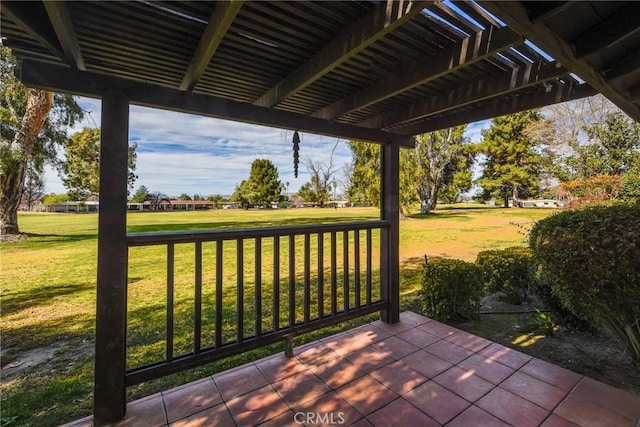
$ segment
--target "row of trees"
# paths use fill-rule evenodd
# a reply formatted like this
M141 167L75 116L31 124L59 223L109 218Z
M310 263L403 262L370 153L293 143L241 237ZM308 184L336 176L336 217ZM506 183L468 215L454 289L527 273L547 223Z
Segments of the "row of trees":
M598 195L599 199L619 194L631 194L636 185L632 178L638 175L633 166L640 169L640 125L627 117L601 95L540 110L527 111L492 119L490 128L483 131L481 143L473 144L464 136L465 126L437 131L415 137L415 148L402 150L400 157L400 205L405 212L420 203L422 213L426 213L435 208L437 201L453 202L474 184L480 187L479 198L486 201L493 198L501 199L505 207L512 200L543 196L571 198ZM347 192L351 200L361 204L379 205L381 158L379 146L351 140L350 145L353 155ZM473 182L472 178L475 161L481 176Z

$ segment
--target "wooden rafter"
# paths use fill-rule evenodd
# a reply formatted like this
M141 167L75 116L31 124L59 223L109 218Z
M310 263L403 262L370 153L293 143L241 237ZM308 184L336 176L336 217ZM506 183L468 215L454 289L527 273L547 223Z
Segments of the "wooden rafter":
M638 84L628 90L629 96L632 102L636 102L636 103L640 102L640 84Z
M598 92L587 84L579 85L571 81L566 84L557 84L553 90L548 92L542 91L524 96L515 96L508 98L501 98L480 105L458 113L434 118L427 122L399 129L400 133L415 135L483 120L532 109L591 96Z
M7 16L19 26L24 31L46 49L55 56L63 60L65 59L65 55L60 46L56 34L51 26L51 23L45 11L35 3L30 2L8 1L3 1L1 6L3 14Z
M542 21L549 18L559 14L564 11L571 6L571 1L537 1L539 2L530 3L528 7L534 7L534 10L529 13L530 18L533 20L538 20Z
M289 129L338 137L355 139L380 143L400 142L403 146L409 146L413 143L405 136L382 131L369 129L342 123L332 123L300 114L256 106L223 98L186 92L158 85L140 82L89 72L76 70L61 66L25 59L18 70L19 79L26 85L43 89L67 92L90 97L101 97L105 87L126 93L132 104L200 115L252 124Z
M538 62L503 72L495 76L465 85L453 90L448 93L432 97L421 102L411 105L405 109L362 121L359 125L371 128L384 128L440 114L467 105L482 101L511 92L515 91L566 75L569 71L556 64Z
M637 50L617 60L609 69L605 70L605 78L610 81L623 77L628 74L640 69L640 50Z
M420 62L390 77L384 81L360 91L316 112L312 116L332 120L341 116L368 106L441 77L448 73L453 72L491 56L498 52L523 41L519 35L508 28L502 28L490 27L456 43L452 47L433 57L426 58Z
M640 27L637 22L640 18L640 2L632 1L583 34L573 41L575 48L576 56L580 58L612 45L634 34L640 33Z
M66 62L80 70L86 70L81 50L77 38L69 11L64 1L43 1L44 5L54 30L56 34L65 56Z
M349 59L356 55L393 30L402 25L430 5L434 1L396 0L386 0L378 5L367 15L346 31L342 33L286 78L271 88L255 101L254 105L266 107L272 107L306 87Z
M180 85L180 89L191 91L195 87L221 42L243 4L243 0L233 0L235 1L217 2L214 10L204 31L187 70Z
M524 6L518 2L494 1L484 1L481 5L503 20L512 28L533 42L577 75L595 89L607 97L636 121L640 121L640 107L631 102L626 93L622 93L607 83L601 73L592 66L583 58L577 58L573 50L573 46L564 40L545 24L539 21L531 21Z

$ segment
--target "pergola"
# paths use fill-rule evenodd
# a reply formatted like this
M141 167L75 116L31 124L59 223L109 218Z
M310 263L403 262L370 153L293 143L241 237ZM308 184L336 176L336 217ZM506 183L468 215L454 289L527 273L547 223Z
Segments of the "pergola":
M131 1L2 1L2 41L20 59L19 78L29 86L102 99L101 179L97 279L97 315L94 413L96 421L117 420L125 416L125 387L285 338L348 319L380 310L386 323L399 320L399 244L398 171L400 146L411 146L413 135L601 93L636 120L640 120L640 2L548 1L224 1ZM126 234L128 121L130 104L140 105L255 124L382 144L382 203L380 220L371 222L193 233ZM201 257L202 242L214 242L220 254L225 241L255 239L257 261L262 239L289 239L289 251L293 251L292 235L305 238L305 299L297 302L289 293L289 311L297 304L305 305L304 320L274 318L273 330L256 329L251 336L243 336L241 325L234 343L223 343L216 329L216 346L201 347L200 303L196 294L193 352L174 356L172 338L173 252L175 243L192 243ZM165 360L136 370L126 370L127 275L129 246L167 245L167 336ZM318 287L319 308L316 316L310 316L309 253L311 235L317 235L322 254L323 235L329 236L332 262L339 233L349 250L366 252L363 268L364 293L360 295L360 283L354 299L323 313L323 295ZM371 230L380 231L380 298L371 298ZM239 279L237 305L242 308L243 283ZM345 296L354 292L347 277L344 284ZM242 250L238 250L239 270L243 262ZM218 330L223 319L215 314ZM240 326L244 320L240 314L235 320ZM360 234L367 240L360 248Z

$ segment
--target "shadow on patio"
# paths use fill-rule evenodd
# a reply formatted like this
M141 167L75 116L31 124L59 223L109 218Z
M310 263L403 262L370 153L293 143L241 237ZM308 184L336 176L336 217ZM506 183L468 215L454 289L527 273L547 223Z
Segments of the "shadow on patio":
M378 321L296 348L294 358L287 359L282 353L130 403L124 420L116 425L131 426L298 426L302 425L411 426L584 426L637 426L640 422L640 397L411 312L403 312L399 324L389 325ZM89 417L66 426L91 426L93 419Z

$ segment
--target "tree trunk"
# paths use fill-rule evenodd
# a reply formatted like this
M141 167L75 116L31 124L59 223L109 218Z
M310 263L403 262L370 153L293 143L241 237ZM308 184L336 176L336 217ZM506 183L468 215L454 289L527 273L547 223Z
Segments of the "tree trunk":
M10 145L10 152L16 153L7 159L0 177L0 235L13 234L19 233L17 217L17 210L21 200L26 169L28 160L33 155L37 137L52 106L52 93L35 89L30 89L25 114L22 119L20 128L16 133Z

